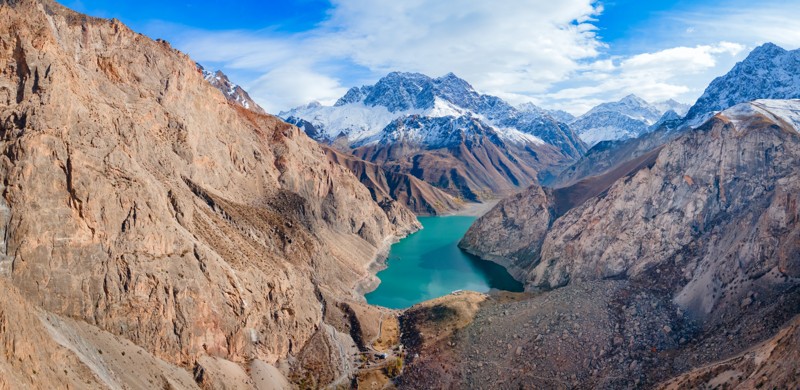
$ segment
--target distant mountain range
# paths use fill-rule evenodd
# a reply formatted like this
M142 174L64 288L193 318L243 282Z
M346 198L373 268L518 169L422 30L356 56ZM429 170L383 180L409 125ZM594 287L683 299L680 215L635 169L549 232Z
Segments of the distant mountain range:
M477 93L470 84L451 73L439 78L431 78L422 74L393 72L379 80L375 85L351 88L333 107L314 103L281 113L280 117L304 130L312 138L398 173L408 173L463 199L477 201L522 189L535 182L540 177L553 175L582 156L587 148L567 124L555 118L567 113L551 113L534 106L516 108L497 97Z
M569 122L570 127L576 132L587 145L592 146L602 141L635 138L651 130L654 124L658 123L666 114L668 118L685 115L689 108L688 105L672 100L652 104L634 95L629 95L616 102L606 103L598 105L583 115Z
M800 50L788 51L768 42L755 49L742 61L734 66L732 70L712 82L683 118L672 110L667 112L645 132L636 137L603 141L593 145L583 158L563 171L555 178L546 183L552 186L560 186L570 184L587 177L603 173L640 156L678 137L682 134L701 125L707 120L723 110L736 105L759 99L800 99Z
M391 73L373 85L352 88L331 107L313 103L279 114L288 122L297 125L314 139L378 165L391 172L409 174L463 199L477 201L518 190L536 182L565 183L594 172L599 172L673 138L684 128L698 125L719 111L737 104L761 98L798 98L800 89L800 51L787 51L773 44L766 44L757 48L726 75L714 80L693 107L673 100L651 103L631 94L618 101L600 104L578 118L564 111L549 110L527 103L514 107L498 97L477 93L470 84L451 73L435 79L418 73ZM592 150L584 157L588 148L607 142ZM563 170L578 160L576 165Z

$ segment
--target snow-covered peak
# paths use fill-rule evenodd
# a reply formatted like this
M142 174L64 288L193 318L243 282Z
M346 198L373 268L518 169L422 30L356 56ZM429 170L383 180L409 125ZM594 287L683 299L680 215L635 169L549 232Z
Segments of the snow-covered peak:
M654 123L659 119L663 112L653 105L635 95L630 94L616 102L603 103L591 109L586 115L590 115L602 112L614 112L622 114L630 118L642 121L649 125Z
M542 108L530 102L526 102L516 106L517 110L523 113L531 113L550 117L561 123L569 123L573 122L576 118L575 116L565 111L561 110L551 110Z
M590 146L605 140L615 140L638 137L652 130L664 121L672 120L673 116L680 116L678 112L685 112L687 106L673 100L652 104L634 95L629 95L616 102L604 103L595 107L585 114L570 122L570 126L578 133L582 140Z
M552 117L558 121L564 123L570 123L574 121L576 117L570 113L562 110L547 110L547 113Z
M795 132L800 132L800 100L795 99L789 100L765 99L761 99L750 102L736 105L721 112L721 115L729 119L739 128L743 127L742 124L754 120L758 120L757 114L765 116L776 122L787 124L793 128Z
M669 100L658 102L651 104L663 113L662 116L670 111L674 111L674 113L681 117L685 115L689 111L690 105L683 103L681 103L673 99L669 99Z
M369 142L391 142L394 138L381 135L390 124L412 116L428 118L467 118L480 121L484 127L493 129L495 135L507 141L516 143L525 142L533 144L550 143L564 150L567 154L577 158L586 148L571 130L542 109L518 110L498 97L480 94L466 81L452 73L436 78L417 73L392 72L379 80L375 85L351 88L332 108L316 105L302 106L280 114L282 118L305 129L315 139L325 142L332 142L345 138L348 145L362 145ZM435 126L424 119L418 118L411 122L428 123L417 130L422 131L429 128L444 129L449 126ZM455 124L472 122L454 121ZM430 139L425 137L416 137L423 140Z
M530 102L526 102L517 106L517 109L522 112L539 112L544 111L543 109Z
M199 64L196 64L197 69L210 84L222 92L228 100L245 108L261 113L266 113L249 95L242 87L230 81L228 77L221 71L212 72L207 70Z
M716 79L711 83L686 116L687 124L694 126L701 124L708 118L716 113L734 105L758 99L791 99L800 98L800 50L787 51L771 43L767 43L753 50L744 61L736 64L730 72Z
M288 122L302 127L311 125L315 131L313 137L321 141L331 142L341 137L346 138L349 143L363 143L365 139L372 139L394 120L409 116L424 116L432 118L447 117L456 117L466 115L468 111L440 98L434 98L430 108L422 109L412 109L401 111L391 112L388 108L381 105L370 106L362 102L351 103L335 106L323 106L317 103L313 103L280 113L279 116L283 118Z

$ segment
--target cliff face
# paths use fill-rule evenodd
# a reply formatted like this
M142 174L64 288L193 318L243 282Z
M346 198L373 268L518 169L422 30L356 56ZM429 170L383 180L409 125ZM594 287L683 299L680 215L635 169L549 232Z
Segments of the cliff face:
M118 22L80 16L50 1L25 0L0 4L0 135L2 191L0 215L4 243L0 257L0 276L43 312L79 320L139 346L167 363L196 369L203 359L220 358L240 363L255 360L273 363L309 346L310 339L334 342L337 331L323 331L323 306L339 300L355 300L352 287L369 274L368 265L389 240L419 227L411 213L395 213L391 221L352 174L329 160L322 149L299 130L273 117L236 106L205 80L191 59L168 46L133 32Z
M607 172L558 189L532 188L503 202L477 221L460 244L468 250L507 266L533 293L512 297L489 297L466 326L443 341L407 334L413 358L400 381L401 388L416 388L426 385L444 388L631 388L796 387L798 345L797 318L800 299L800 198L800 101L760 100L727 109L702 126ZM442 317L407 318L408 325L423 329Z
M532 188L526 194L504 202L477 222L461 245L485 257L498 257L527 270L523 276L530 288L558 288L576 280L635 278L658 266L674 263L685 278L676 287L676 302L702 319L721 307L737 306L750 290L756 289L778 293L799 278L797 251L800 228L797 204L800 171L796 162L800 156L800 138L790 113L798 111L799 101L758 101L728 109L699 128L652 152L651 161L643 157L607 185L592 186L595 196L570 204L562 199L572 191L555 190L550 197L542 197L542 189ZM498 237L523 237L516 241L539 244L529 247L522 245L501 245ZM549 228L545 224L552 210L559 210L558 202L567 203ZM522 216L505 217L508 209L523 210ZM494 232L487 243L480 242L481 232ZM587 179L572 187L592 181ZM583 187L581 193L592 193Z
M375 164L367 162L351 155L342 153L326 147L325 150L330 160L347 168L369 189L375 201L382 205L390 205L396 207L399 212L409 209L417 215L441 215L456 211L463 206L463 202L419 179L409 174L387 171L383 168ZM401 208L394 205L398 203L406 206ZM391 217L395 211L387 211Z

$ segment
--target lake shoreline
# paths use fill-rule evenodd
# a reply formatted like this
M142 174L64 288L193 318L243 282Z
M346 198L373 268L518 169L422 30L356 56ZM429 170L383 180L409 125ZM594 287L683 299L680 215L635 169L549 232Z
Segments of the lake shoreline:
M521 291L521 286L501 265L472 256L456 246L477 216L453 216L419 217L424 228L391 246L388 256L382 257L369 271L377 271L375 277L371 279L369 284L362 285L360 292L365 292L364 297L367 303L392 309L404 309L418 303L450 294L454 291L465 290L487 293L494 289L506 291ZM493 204L480 204L468 211L474 214L490 209Z
M463 208L446 214L441 215L441 217L456 216L461 216L480 217L487 213L499 203L503 199L494 199L479 203L466 203Z

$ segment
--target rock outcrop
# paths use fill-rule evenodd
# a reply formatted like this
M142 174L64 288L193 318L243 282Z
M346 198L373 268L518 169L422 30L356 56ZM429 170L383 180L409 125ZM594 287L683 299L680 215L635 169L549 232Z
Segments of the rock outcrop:
M128 29L118 21L91 18L72 12L49 0L22 0L0 4L0 134L2 191L0 214L3 242L0 258L0 289L14 302L4 313L6 321L29 323L40 346L60 344L41 361L67 361L63 371L15 361L13 346L0 356L5 387L62 385L84 376L88 386L113 387L114 364L104 356L69 349L70 340L89 337L75 329L104 333L118 345L134 345L151 356L150 363L176 368L184 373L166 375L164 381L184 381L187 368L199 383L214 379L216 370L240 367L249 362L276 363L298 355L318 342L329 343L349 338L346 330L325 326L324 307L339 301L359 301L353 287L370 274L369 265L391 240L419 227L409 211L388 215L352 173L329 160L322 148L298 129L274 117L238 106L203 79L194 62L162 41L153 41ZM325 371L346 376L349 364L333 362ZM5 340L21 337L14 328L1 327ZM42 312L40 324L28 313ZM52 341L42 336L42 325L48 329ZM21 370L22 375L5 375L6 370Z
M323 147L330 160L347 168L369 189L374 200L379 204L394 208L401 212L405 210L410 210L417 215L425 216L432 215L441 215L454 212L462 208L463 203L452 196L412 175L389 171L375 164L367 162L351 155L340 152L328 147ZM400 220L410 218L406 216L400 216ZM406 207L397 207L397 202ZM394 212L389 212L391 220Z
M594 197L563 206L549 228L544 227L560 200L574 192L570 187L550 191L549 198L541 188L532 188L526 194L507 200L479 220L461 245L481 255L508 258L521 264L529 264L532 258L539 258L529 268L526 277L530 288L551 288L563 286L573 279L601 279L634 277L666 261L683 261L688 282L675 299L702 318L725 301L732 304L756 284L766 283L765 289L774 290L773 285L797 278L793 266L798 260L792 253L797 244L798 220L795 204L800 172L796 163L800 154L800 142L794 117L800 107L800 102L763 100L738 106L724 112L701 127L652 152L651 156L606 180L595 177L593 182L608 184L582 188L579 192ZM495 237L509 237L533 233L528 242L543 242L528 253L524 245L509 245L506 239L498 249L492 246L499 238L483 244L478 238L493 230ZM526 211L522 216L505 216L511 208ZM588 179L575 185L587 184ZM547 237L541 237L544 228Z
M225 73L219 70L212 72L205 69L201 65L197 64L198 69L209 83L223 93L229 101L233 103L254 111L260 114L267 114L265 110L261 107L250 97L249 93L240 86L232 82Z

